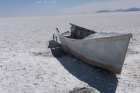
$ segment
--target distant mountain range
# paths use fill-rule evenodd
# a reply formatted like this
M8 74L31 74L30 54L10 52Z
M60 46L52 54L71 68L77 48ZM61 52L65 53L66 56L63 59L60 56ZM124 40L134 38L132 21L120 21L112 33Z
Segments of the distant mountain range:
M104 13L117 12L131 12L140 11L140 8L134 8L136 7L132 8L122 9L110 10L101 10L95 12L97 13Z

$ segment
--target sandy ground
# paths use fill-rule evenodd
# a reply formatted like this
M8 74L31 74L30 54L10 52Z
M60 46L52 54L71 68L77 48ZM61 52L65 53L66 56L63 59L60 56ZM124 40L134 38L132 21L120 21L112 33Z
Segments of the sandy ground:
M69 16L35 17L14 17L0 18L0 93L67 93L71 90L76 87L82 88L83 87L93 87L97 89L102 93L139 93L140 89L140 13L109 13L107 14L100 14L86 15L82 16L82 15ZM49 42L52 38L52 35L55 31L56 26L59 27L62 32L68 30L70 22L98 31L117 32L131 32L133 35L127 54L124 64L122 72L120 75L113 75L99 68L89 66L89 65L85 64L78 60L68 55L64 55L59 57L54 57L50 49L48 48Z

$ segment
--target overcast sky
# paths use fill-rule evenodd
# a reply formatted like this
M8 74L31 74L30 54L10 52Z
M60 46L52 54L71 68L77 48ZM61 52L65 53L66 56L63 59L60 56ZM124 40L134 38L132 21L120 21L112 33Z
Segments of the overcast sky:
M62 13L75 13L89 11L94 11L102 9L113 9L113 8L117 9L121 8L140 7L140 0L0 0L0 16L26 16L43 15L41 16L48 15L56 15Z

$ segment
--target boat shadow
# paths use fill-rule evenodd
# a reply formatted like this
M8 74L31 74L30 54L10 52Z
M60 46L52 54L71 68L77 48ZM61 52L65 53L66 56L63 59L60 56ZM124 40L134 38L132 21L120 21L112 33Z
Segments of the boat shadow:
M105 70L97 67L92 66L82 62L74 57L64 52L61 47L58 43L52 40L48 42L50 43L49 44L48 48L50 48L53 55L53 57L54 55L64 67L67 71L68 71L74 76L78 79L86 83L91 87L93 87L100 91L102 93L115 93L116 91L117 86L118 82L118 80L116 76L117 75L112 74Z

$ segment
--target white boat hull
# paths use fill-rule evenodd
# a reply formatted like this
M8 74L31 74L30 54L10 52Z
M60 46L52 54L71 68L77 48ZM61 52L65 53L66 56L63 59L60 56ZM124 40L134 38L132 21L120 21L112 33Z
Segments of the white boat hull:
M117 36L107 37L99 38L79 39L75 39L64 37L62 33L59 37L62 47L66 52L70 53L76 57L89 64L103 68L108 70L114 73L121 73L122 68L124 61L128 46L130 39L133 36L130 34L125 34Z

